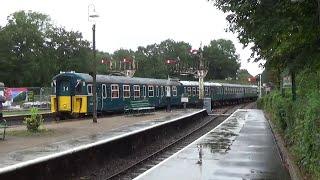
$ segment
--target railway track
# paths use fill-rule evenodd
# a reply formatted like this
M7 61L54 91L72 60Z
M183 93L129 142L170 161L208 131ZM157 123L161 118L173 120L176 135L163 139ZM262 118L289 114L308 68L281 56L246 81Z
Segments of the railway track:
M92 116L88 115L83 117L73 118L66 119L60 120L56 117L50 112L46 113L39 113L43 116L44 120L44 123L49 123L53 121L57 121L58 122L60 121L65 122L77 120L87 120L92 118ZM6 116L3 118L7 120L8 126L12 126L23 125L23 122L26 117L30 115L23 114L21 115L12 115ZM98 117L100 118L113 116L120 115L116 113L110 113L108 114L100 114Z
M246 104L233 106L230 108L225 109L222 113L216 116L209 116L208 120L207 120L197 127L192 129L183 136L178 138L166 145L162 148L142 158L134 163L115 173L105 178L108 179L132 179L154 166L189 144L199 137L200 137L207 132L222 122L226 118L227 118L226 114L229 114L237 109L245 107L251 103ZM222 119L216 122L215 120L220 118Z

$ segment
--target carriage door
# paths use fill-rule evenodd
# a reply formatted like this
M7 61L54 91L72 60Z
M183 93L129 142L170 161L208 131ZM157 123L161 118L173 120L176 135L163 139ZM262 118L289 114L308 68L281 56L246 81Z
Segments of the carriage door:
M106 84L102 84L101 87L101 94L100 92L101 98L99 106L99 108L102 112L106 107L103 107L107 104L105 104L107 97L107 88Z
M100 87L97 83L96 88L96 96L97 100L96 98L97 102L97 107L96 107L99 112L101 110L102 102L101 92L102 90L101 85Z

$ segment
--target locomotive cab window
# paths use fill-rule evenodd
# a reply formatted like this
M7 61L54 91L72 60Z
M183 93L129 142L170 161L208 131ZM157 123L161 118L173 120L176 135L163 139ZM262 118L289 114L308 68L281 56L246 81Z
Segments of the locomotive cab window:
M52 89L54 94L56 94L56 84L55 79L51 84Z
M87 88L88 95L92 95L92 84L89 84L88 83Z
M148 86L148 97L154 97L154 86Z
M112 85L111 86L111 98L115 99L113 98L119 98L119 86L115 84L114 84Z
M140 98L140 86L139 85L135 85L133 86L134 90L134 98Z
M76 91L79 95L82 91L82 87L80 83L77 83L76 87Z
M128 85L123 85L123 98L130 98L130 86Z
M177 96L177 87L176 86L172 86L172 92L173 96Z

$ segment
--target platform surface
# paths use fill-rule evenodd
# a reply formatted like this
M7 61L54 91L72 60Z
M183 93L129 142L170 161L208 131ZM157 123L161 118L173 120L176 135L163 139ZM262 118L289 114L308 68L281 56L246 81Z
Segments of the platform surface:
M119 127L115 129L110 130L103 132L97 132L92 134L74 138L70 138L66 140L48 143L43 144L28 148L16 150L8 153L1 154L0 159L0 173L5 172L9 169L13 169L18 167L25 166L26 164L45 160L49 158L53 158L60 155L70 153L78 150L82 148L87 148L95 145L101 143L105 143L114 139L120 138L133 133L140 131L172 121L198 113L203 110L195 109L189 109L185 110L180 110L173 113L168 113L164 116L149 120L146 120L129 125ZM143 116L142 119L147 119L149 116ZM83 131L87 131L85 127L83 127ZM139 118L139 115L132 118ZM130 115L126 119L131 119Z
M262 111L252 109L242 110L238 110L220 125L191 144L142 174L134 179L145 180L169 180L173 179L194 180L207 179L228 180L239 179L243 180L252 179L268 179L272 180L277 179L281 180L290 179L289 173L283 165L270 127Z

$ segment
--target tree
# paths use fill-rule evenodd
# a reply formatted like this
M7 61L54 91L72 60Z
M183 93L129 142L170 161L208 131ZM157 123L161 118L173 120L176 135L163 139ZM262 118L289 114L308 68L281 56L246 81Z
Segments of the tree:
M319 38L319 30L320 32L318 21L317 2L315 1L308 0L298 3L293 3L289 0L277 1L279 0L261 0L245 1L231 0L227 1L223 0L214 0L214 4L223 11L228 13L227 19L230 23L228 29L233 32L238 33L239 40L246 46L250 43L255 44L252 48L253 52L252 57L257 61L263 59L267 60L266 66L281 69L285 67L288 67L294 71L298 71L303 66L309 66L314 63L314 57L318 56Z
M237 53L236 55L236 50L233 43L229 40L219 39L220 40L215 40L211 41L209 45L204 47L203 50L203 55L206 60L209 64L209 70L206 79L224 79L229 77L234 78L236 77L237 72L240 67L239 59L239 55Z
M2 65L0 70L2 74L3 80L6 84L11 85L28 85L23 83L30 81L33 77L33 72L39 72L40 69L38 65L40 61L43 54L44 35L50 27L48 16L41 14L30 12L19 11L8 16L8 23L5 27L1 28L0 35L0 60Z
M82 39L82 35L78 32L68 31L61 27L55 27L51 22L48 16L40 13L28 11L29 12L21 11L12 14L7 18L8 22L4 27L0 28L0 81L5 82L7 86L45 86L49 85L52 77L61 71L67 71L74 70L82 72L88 72L90 67L91 51L89 47L89 42Z

